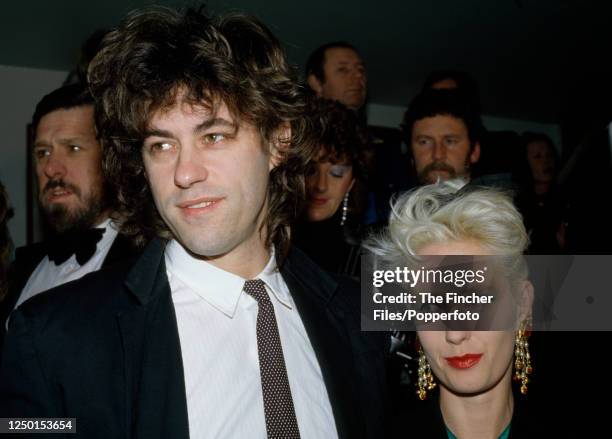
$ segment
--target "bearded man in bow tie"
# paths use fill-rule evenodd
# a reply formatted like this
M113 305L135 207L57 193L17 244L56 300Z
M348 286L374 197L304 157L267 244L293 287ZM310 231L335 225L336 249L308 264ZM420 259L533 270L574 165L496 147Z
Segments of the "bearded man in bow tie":
M32 120L33 146L33 161L37 177L40 207L52 236L46 241L17 249L15 261L10 269L8 293L0 305L0 343L4 337L10 313L28 299L42 292L57 286L80 278L86 274L130 257L135 252L127 238L120 234L116 225L110 218L112 211L109 190L103 176L101 147L96 136L93 99L85 86L76 84L62 87L44 96L37 106Z

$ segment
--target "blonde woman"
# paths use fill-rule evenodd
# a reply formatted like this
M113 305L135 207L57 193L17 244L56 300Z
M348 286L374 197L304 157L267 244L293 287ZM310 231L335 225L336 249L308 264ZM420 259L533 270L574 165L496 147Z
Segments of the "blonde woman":
M533 288L527 278L527 269L521 255L529 243L521 217L508 196L494 189L467 187L461 189L463 182L448 181L426 186L400 196L393 208L388 228L381 236L371 239L366 245L382 263L399 266L405 265L407 261L423 255L504 255L504 260L515 261L504 268L503 282L519 300L516 316L516 324L506 330L467 331L463 330L430 330L417 326L419 365L417 389L420 399L426 400L417 414L404 406L394 425L394 437L489 439L525 437L534 437L532 425L515 393L527 394L532 368L528 340ZM518 387L513 393L512 382L513 374L519 379Z

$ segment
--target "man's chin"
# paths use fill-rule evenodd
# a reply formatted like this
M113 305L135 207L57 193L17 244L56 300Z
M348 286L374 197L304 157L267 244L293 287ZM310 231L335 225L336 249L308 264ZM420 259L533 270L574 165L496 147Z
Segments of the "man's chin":
M451 179L455 177L455 175L446 171L431 171L426 174L424 178L420 179L426 184L434 184L440 181L446 181Z
M226 254L231 251L234 246L229 243L222 240L218 241L206 241L201 239L178 238L179 243L184 247L184 249L194 257L198 259L213 261L222 257Z
M360 99L353 99L355 100L347 101L345 105L345 106L350 109L356 111L358 111L363 105L364 104L364 100Z
M83 228L76 218L68 213L64 213L62 214L57 212L55 213L46 215L46 221L50 228L52 230L56 233L60 234L79 229Z
M56 202L44 202L41 206L43 212L47 218L60 218L68 216L75 214L78 209L71 205L74 203Z
M86 209L69 206L63 203L54 203L47 206L42 206L42 208L47 225L56 233L65 233L70 231L87 229L94 226L93 222L99 213L95 213Z

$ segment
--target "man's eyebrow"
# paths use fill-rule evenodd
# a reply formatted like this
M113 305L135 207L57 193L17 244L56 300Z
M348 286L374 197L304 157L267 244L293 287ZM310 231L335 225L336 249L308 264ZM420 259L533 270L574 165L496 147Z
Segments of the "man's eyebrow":
M236 130L238 126L233 122L223 118L211 118L213 119L208 119L199 124L195 127L194 132L200 132L216 126L223 127L230 127Z
M173 137L171 132L166 130L156 129L150 129L144 132L144 138L153 137L153 136L158 137L169 137L167 138Z
M60 139L57 140L57 143L63 145L68 145L74 143L79 143L83 140L82 138L77 136L77 137L64 138ZM33 145L34 148L39 147L43 147L50 146L50 143L46 141L42 140L35 142Z
M203 131L215 126L225 126L234 128L236 131L237 127L236 124L226 119L222 118L211 118L213 119L208 119L197 125L193 130L196 133ZM146 138L155 136L158 137L173 138L174 134L170 131L166 130L153 128L145 131L144 136Z
M81 137L76 136L74 137L60 139L59 138L58 143L65 145L73 143L79 143L84 139Z
M33 148L41 147L45 147L51 145L47 142L45 141L38 141L33 143Z

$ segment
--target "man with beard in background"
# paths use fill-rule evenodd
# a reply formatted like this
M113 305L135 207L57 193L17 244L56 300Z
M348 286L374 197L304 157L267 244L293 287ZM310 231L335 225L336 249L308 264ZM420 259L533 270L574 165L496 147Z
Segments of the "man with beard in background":
M405 142L410 147L415 173L420 184L430 184L440 180L447 180L455 178L463 178L467 184L471 178L471 168L480 159L480 139L483 129L479 114L469 100L455 90L427 90L416 97L405 114L402 129Z
M42 292L129 257L135 253L129 241L119 233L118 226L111 218L112 209L109 195L102 172L102 152L95 131L93 99L85 86L76 84L62 87L44 96L37 106L32 121L33 145L33 161L38 182L40 207L50 234L49 240L17 249L15 260L9 270L8 289L0 304L0 343L3 339L11 312L28 299Z

